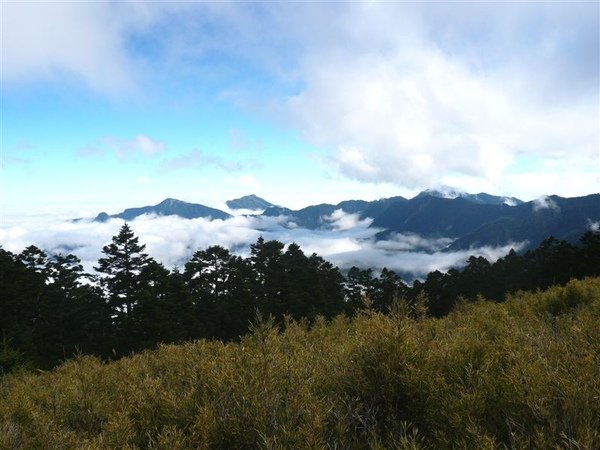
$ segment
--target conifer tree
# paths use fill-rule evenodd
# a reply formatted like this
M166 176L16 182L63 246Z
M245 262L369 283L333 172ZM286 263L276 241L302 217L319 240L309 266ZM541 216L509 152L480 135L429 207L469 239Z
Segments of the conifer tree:
M231 255L228 250L220 246L212 246L205 250L197 251L185 267L184 277L191 292L199 322L202 328L201 335L207 337L231 338L239 336L247 331L247 325L253 313L254 299L252 280L253 275L249 267L242 258Z
M124 318L130 318L136 301L136 296L143 287L142 271L153 259L144 253L145 245L139 243L139 239L135 234L126 222L121 228L118 235L113 237L111 243L103 247L103 253L107 256L98 260L98 266L94 269L106 275L100 280L108 295L110 304L113 309L115 315Z
M271 313L270 308L282 301L282 294L281 289L284 277L284 270L281 264L281 260L283 253L284 244L275 240L266 242L261 235L256 242L250 246L251 251L250 262L254 275L254 291L257 297L257 301L263 312Z
M46 270L49 263L49 258L46 252L45 252L33 244L27 247L18 255L17 260L23 264L28 269L36 272L46 277L47 275Z
M347 306L348 313L351 313L362 308L365 301L372 302L376 291L375 281L373 277L372 269L361 269L353 265L348 271L343 284L344 296Z

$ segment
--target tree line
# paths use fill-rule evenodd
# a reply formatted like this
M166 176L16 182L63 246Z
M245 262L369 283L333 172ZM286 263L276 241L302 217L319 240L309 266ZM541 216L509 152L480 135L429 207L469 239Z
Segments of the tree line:
M105 359L116 358L167 343L205 338L229 341L244 336L257 312L274 318L276 323L283 324L286 317L311 322L319 315L329 319L341 314L351 316L366 307L385 312L399 299L416 306L425 299L429 315L440 317L451 311L457 299L475 300L480 296L497 301L503 300L507 294L519 290L534 290L565 283L571 279L600 275L600 232L587 231L582 237L578 246L549 237L536 249L520 254L512 250L493 264L482 257L470 257L462 270L452 269L445 273L436 271L409 287L394 271L384 269L377 275L370 269L351 268L345 275L336 267L316 254L306 255L296 243L286 245L278 241L266 241L262 237L250 246L250 255L246 258L235 255L219 245L195 252L182 270L169 270L148 255L129 225L125 224L105 247L93 274L86 273L75 255L49 255L32 244L17 255L0 248L0 374L18 367L50 368L78 353L97 355Z

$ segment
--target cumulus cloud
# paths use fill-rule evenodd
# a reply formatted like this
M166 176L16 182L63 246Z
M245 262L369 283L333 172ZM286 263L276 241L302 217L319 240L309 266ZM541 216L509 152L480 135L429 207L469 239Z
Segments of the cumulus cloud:
M546 164L545 180L564 180L560 187L586 194L598 177L588 169L598 165L599 129L599 7L597 2L559 3L446 3L367 2L294 4L282 3L255 4L215 2L77 2L55 3L10 2L3 5L3 75L8 83L65 73L79 77L93 89L108 93L131 88L142 74L157 81L163 72L186 74L221 90L221 98L286 124L329 153L324 159L343 176L367 182L388 182L408 190L446 183L475 190L504 191L505 186L516 186L514 194L529 198L539 184L518 173L529 155L558 165ZM258 146L233 129L230 147L237 149ZM154 154L158 149L151 143L138 141L133 145L144 154ZM138 48L141 41L153 49L152 58ZM575 156L577 161L567 172L560 166ZM216 164L232 165L236 163L212 161Z
M5 83L19 83L44 79L59 80L65 76L82 80L84 84L95 90L112 95L131 89L133 85L133 76L132 63L123 46L123 23L104 2L2 2L2 45L3 79Z
M569 89L567 77L554 80L556 70L562 70L563 58L568 57L566 47L559 49L560 37L555 34L544 37L540 29L562 20L555 16L532 32L530 45L523 57L551 46L554 57L543 73L533 73L523 68L530 62L513 60L507 55L497 55L485 70L472 64L464 48L445 48L429 35L431 22L423 11L383 4L366 11L363 5L353 4L348 6L346 26L339 26L337 38L313 49L302 68L305 87L281 104L291 123L303 131L305 136L317 144L334 149L331 160L343 174L360 180L372 182L384 180L408 187L424 186L446 182L448 173L501 187L509 167L523 154L537 154L544 158L567 158L574 153L591 163L597 159L598 133L598 71L591 68L588 77L597 84L587 84L588 99ZM388 21L376 22L386 10L393 18L412 16L419 25L414 27L402 20L401 32ZM596 44L582 39L592 39L594 35L589 34L573 44L587 47L588 57L598 60ZM491 23L496 26L509 19L502 15ZM505 72L503 61L515 70L513 74ZM522 10L527 17L535 11ZM559 102L555 91L564 97Z
M550 209L559 212L560 208L554 200L547 196L542 196L532 201L533 209L535 211L539 211L545 209Z
M227 27L228 33L197 34L189 39L197 43L207 36L218 51L248 60L262 73L267 72L280 88L265 92L257 88L258 95L240 88L228 88L226 98L254 112L260 111L287 124L315 145L330 151L324 159L342 175L364 182L387 182L410 189L446 184L457 185L472 191L504 191L507 185L520 189L512 194L529 198L538 195L539 184L528 182L527 174L542 172L546 179L564 179L560 186L571 194L588 193L598 178L588 169L598 165L599 74L598 5L590 3L567 4L476 4L472 3L432 4L354 2L341 4L265 5L255 8L236 7L222 10L216 17ZM521 174L524 165L531 155L544 163ZM280 37L275 45L260 30L267 28ZM231 31L245 38L231 46ZM572 161L575 155L578 163L569 165L569 171L560 168L561 163Z
M377 270L384 267L418 277L426 275L431 270L443 270L463 265L469 256L475 254L494 260L508 252L510 246L498 248L484 248L458 252L441 251L452 240L444 239L427 239L414 235L395 234L386 241L375 240L375 234L381 230L369 227L370 221L358 221L355 215L336 212L333 217L337 223L345 225L333 230L311 230L290 227L286 217L236 216L226 220L184 219L173 216L142 216L129 223L146 247L146 252L170 268L183 266L195 251L214 245L221 245L240 255L249 256L249 246L261 236L268 240L275 239L287 244L297 242L306 254L317 253L345 271L354 265ZM31 243L51 253L72 253L81 258L86 270L91 271L101 256L102 247L110 242L124 222L115 218L103 223L87 221L71 222L51 215L30 217L4 223L0 230L0 244L7 250L18 253Z

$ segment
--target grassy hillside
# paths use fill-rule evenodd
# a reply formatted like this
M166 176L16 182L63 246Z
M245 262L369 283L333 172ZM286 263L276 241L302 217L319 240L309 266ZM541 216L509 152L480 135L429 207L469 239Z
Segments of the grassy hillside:
M353 320L341 317L329 323L318 321L311 329L293 322L281 333L265 319L255 324L253 332L237 343L202 341L181 345L169 345L106 365L91 357L81 357L47 373L13 374L0 381L0 448L224 448L600 448L600 279L588 279L534 294L517 295L502 304L481 301L474 304L461 304L448 316L440 320L422 317L419 308L396 307L390 316L367 311Z

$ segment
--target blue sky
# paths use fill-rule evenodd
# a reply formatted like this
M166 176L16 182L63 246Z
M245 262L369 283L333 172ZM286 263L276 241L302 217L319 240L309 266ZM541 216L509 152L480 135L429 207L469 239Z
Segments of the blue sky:
M0 207L5 215L54 211L81 215L157 203L168 196L218 207L230 198L252 193L290 207L355 198L371 199L394 195L411 196L423 189L447 184L467 191L516 196L528 200L544 194L583 195L600 191L599 98L599 3L408 3L74 2L2 2L2 103Z

